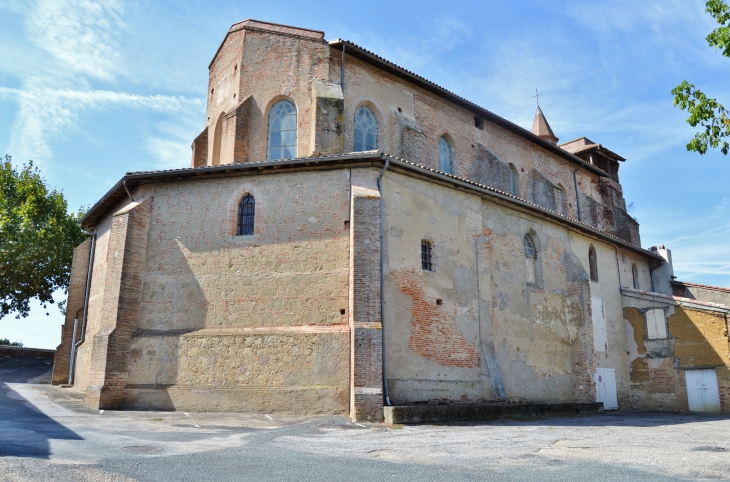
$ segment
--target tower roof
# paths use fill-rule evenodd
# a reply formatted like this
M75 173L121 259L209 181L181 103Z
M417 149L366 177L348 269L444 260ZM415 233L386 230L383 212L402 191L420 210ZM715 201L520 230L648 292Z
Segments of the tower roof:
M557 144L558 138L554 134L547 121L538 104L532 128L532 133L552 143L553 144Z

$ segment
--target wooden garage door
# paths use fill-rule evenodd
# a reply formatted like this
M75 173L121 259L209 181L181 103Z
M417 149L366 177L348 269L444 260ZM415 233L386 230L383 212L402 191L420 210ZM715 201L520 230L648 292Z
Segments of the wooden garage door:
M689 410L697 412L720 412L720 402L716 371L713 367L709 369L701 369L685 370Z

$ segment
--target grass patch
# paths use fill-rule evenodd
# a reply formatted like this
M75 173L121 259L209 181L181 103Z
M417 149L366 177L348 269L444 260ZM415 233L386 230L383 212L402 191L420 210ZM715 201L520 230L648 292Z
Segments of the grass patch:
M154 417L156 418L151 418L148 420L155 421L164 421L164 419L160 417Z
M400 430L404 428L405 426L402 424L393 424L388 426L389 429L398 430Z

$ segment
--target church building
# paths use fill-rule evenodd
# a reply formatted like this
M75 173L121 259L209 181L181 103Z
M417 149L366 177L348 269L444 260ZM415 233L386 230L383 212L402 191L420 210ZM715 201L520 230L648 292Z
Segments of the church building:
M65 325L54 368L54 383L72 383L92 408L348 414L355 420L382 420L384 406L424 403L603 402L605 409L692 410L690 382L712 368L720 411L730 412L727 328L729 292L675 281L667 248L642 249L638 223L627 212L619 175L623 157L584 137L561 144L538 106L531 132L347 40L324 40L324 32L249 20L232 25L210 63L205 127L192 143L191 167L161 171L128 172L80 221L93 235L75 250Z

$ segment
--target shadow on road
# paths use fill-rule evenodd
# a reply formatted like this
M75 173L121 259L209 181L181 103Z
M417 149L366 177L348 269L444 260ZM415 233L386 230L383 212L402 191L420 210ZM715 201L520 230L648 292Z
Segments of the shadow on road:
M30 457L48 459L50 455L50 439L83 440L83 438L43 413L40 408L32 403L12 388L9 384L26 383L30 380L44 374L52 368L52 360L27 357L0 358L0 456Z

